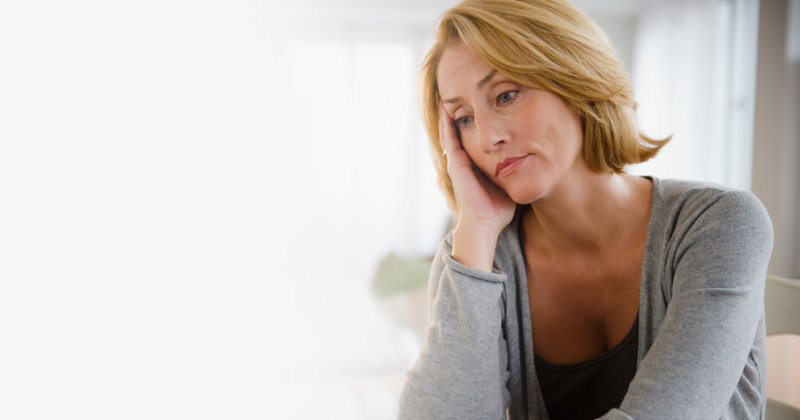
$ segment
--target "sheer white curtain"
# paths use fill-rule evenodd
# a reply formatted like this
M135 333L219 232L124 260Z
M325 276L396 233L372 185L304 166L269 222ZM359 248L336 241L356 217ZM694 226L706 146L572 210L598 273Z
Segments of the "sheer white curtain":
M640 174L709 181L749 190L752 153L752 112L754 101L755 48L755 28L757 24L757 6L756 2L708 0L695 1L665 0L651 3L640 15L635 40L632 71L637 99L640 104L639 113L641 126L647 134L661 138L673 133L673 140L650 162L632 166L631 171Z
M270 335L287 343L270 351L275 415L304 418L377 419L396 417L397 398L405 373L418 354L420 343L412 332L392 323L368 290L379 260L390 252L411 256L432 256L444 230L448 214L444 201L438 190L418 109L416 76L430 25L380 15L327 17L315 14L289 17L296 27L281 32L280 42L274 42L274 101L268 119L276 129L270 141L278 155L274 159L276 197L283 197L282 221L273 226L280 239L280 272L285 274L287 299L279 299L270 311L275 317ZM253 213L253 219L272 216L267 207L263 214Z
M261 2L171 0L112 3L83 0L67 3L46 1L0 3L0 230L0 418L147 418L151 419L392 418L398 386L419 345L410 333L390 323L378 307L368 288L378 259L391 250L410 255L431 255L445 224L445 205L436 188L416 105L415 80L422 45L430 23L379 22L361 34L351 18L330 30L310 31L322 23L284 15L284 7Z

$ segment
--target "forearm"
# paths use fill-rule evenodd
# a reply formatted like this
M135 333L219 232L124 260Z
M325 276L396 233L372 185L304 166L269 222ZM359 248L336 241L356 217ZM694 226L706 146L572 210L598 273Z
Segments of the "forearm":
M502 324L504 307L503 294L505 275L480 271L461 264L449 257L450 249L437 255L432 271L431 286L432 311L423 349L417 362L409 374L400 399L400 419L450 418L469 419L503 419L510 397L505 385L508 378L506 345L503 335Z

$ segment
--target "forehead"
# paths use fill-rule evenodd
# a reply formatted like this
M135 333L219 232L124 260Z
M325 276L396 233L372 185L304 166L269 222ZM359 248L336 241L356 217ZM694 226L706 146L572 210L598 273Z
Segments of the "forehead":
M461 42L458 42L446 48L442 54L437 71L437 80L439 88L439 92L442 97L447 97L462 94L463 90L476 87L476 84L494 69L474 51Z

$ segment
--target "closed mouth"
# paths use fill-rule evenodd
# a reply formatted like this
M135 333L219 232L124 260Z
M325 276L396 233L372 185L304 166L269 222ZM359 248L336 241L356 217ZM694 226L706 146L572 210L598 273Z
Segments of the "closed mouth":
M513 173L522 163L524 159L528 157L528 155L524 155L522 156L514 157L505 159L504 161L498 164L496 168L496 172L495 176L498 177L507 176Z

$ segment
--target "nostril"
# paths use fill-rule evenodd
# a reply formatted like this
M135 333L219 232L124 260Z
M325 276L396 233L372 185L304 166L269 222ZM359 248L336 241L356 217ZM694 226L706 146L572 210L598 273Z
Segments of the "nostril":
M492 151L502 148L506 143L506 139L497 139L493 141L492 142L490 149Z

